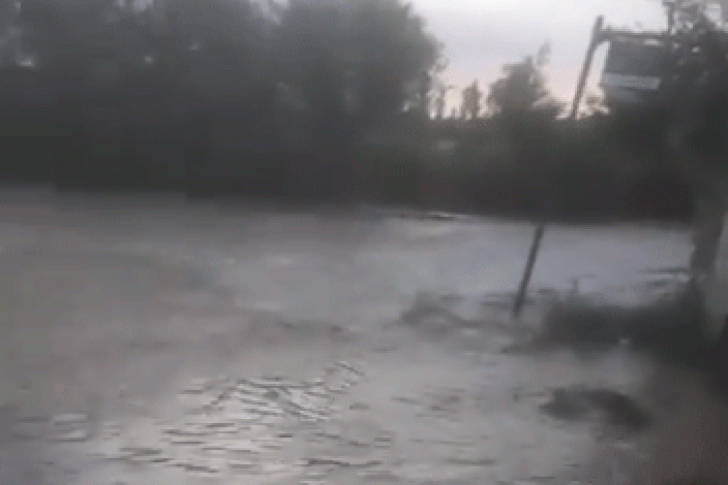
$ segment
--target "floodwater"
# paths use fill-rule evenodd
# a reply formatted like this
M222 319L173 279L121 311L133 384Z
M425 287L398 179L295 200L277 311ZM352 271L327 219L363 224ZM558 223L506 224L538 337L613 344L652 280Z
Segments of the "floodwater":
M664 459L663 441L694 442L695 449L716 448L721 439L705 437L716 427L659 424L688 422L680 417L701 385L699 375L673 368L623 346L586 358L565 348L528 352L508 352L525 323L538 327L545 307L534 298L520 322L512 322L506 312L522 272L534 228L529 224L487 219L419 220L372 209L287 211L240 205L185 204L175 199L56 197L43 192L15 191L0 196L0 292L3 352L0 373L0 483L106 484L185 483L357 484L586 483L635 483L640 470L659 484L676 475L695 476L695 459ZM685 229L632 224L584 227L548 226L529 294L551 298L570 292L625 306L652 301L676 285L690 253ZM633 396L660 420L649 432L629 432L593 417L585 421L561 420L539 411L553 387L597 385ZM700 401L712 420L721 420L723 406L703 393ZM661 408L654 388L673 396L671 412ZM721 478L718 458L697 467Z

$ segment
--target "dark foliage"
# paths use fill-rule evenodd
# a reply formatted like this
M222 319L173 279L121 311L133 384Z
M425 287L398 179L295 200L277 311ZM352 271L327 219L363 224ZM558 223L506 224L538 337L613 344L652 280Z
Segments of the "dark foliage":
M548 44L535 57L507 67L486 98L474 84L468 93L465 120L442 119L444 93L451 88L438 77L446 65L439 44L425 31L422 19L398 0L352 1L340 6L326 2L291 1L287 6L242 0L157 0L141 11L130 2L83 0L23 0L18 11L11 1L0 5L4 15L0 31L0 179L6 183L51 184L62 190L147 190L182 191L193 197L228 195L281 198L294 201L366 199L371 201L535 217L583 218L682 217L690 213L692 189L662 163L660 137L664 122L658 115L633 114L605 115L599 111L575 124L555 119L562 107L550 99L541 70L548 57ZM481 97L488 102L490 118L479 118Z

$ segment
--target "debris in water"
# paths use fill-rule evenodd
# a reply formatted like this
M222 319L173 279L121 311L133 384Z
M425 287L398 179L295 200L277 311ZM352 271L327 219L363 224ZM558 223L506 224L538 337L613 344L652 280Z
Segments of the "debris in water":
M55 434L50 437L50 441L61 442L76 442L87 441L90 437L90 430L81 428L63 433Z
M71 424L76 423L82 423L87 421L89 417L85 414L77 413L69 413L67 414L63 414L57 415L52 418L51 423L55 425Z
M219 471L219 469L215 467L210 465L194 463L179 462L172 465L183 469L188 472L194 472L206 474L217 474Z
M304 460L305 466L325 466L348 467L361 467L361 468L381 465L381 461L377 460L348 458L344 459L340 458L318 457L313 457Z
M45 435L47 428L47 421L41 418L27 418L25 419L17 420L11 428L11 433L13 437L23 440L29 440L40 439Z
M54 416L49 423L48 438L50 441L61 442L75 442L88 440L91 436L89 417L85 414L79 413L69 413Z
M497 460L489 457L475 458L450 457L446 459L446 463L447 462L454 465L467 466L483 467L492 466L497 464Z
M539 406L540 410L554 418L569 420L577 420L587 417L592 411L602 412L610 423L617 426L622 426L636 432L642 430L651 424L652 420L648 413L632 398L616 391L605 389L587 389L576 387L578 388L559 388L554 390L550 401Z

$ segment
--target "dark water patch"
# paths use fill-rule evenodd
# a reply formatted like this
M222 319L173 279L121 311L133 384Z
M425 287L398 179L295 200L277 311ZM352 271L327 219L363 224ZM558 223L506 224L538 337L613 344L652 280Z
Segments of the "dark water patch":
M588 418L596 412L600 414L611 425L622 427L633 432L641 432L651 425L653 421L651 416L634 398L613 390L604 388L591 389L578 387L573 388L558 388L553 390L551 400L539 406L540 410L552 417L563 420L576 421Z
M689 269L685 267L662 267L660 268L647 268L640 271L640 273L648 275L653 275L676 276L685 276L689 275Z
M549 345L565 345L578 350L607 350L625 342L633 349L653 352L668 361L694 366L707 364L706 359L709 346L703 336L703 313L698 299L687 292L675 298L637 307L625 307L613 304L607 305L596 304L587 300L575 300L556 303L547 314L540 339L542 343Z

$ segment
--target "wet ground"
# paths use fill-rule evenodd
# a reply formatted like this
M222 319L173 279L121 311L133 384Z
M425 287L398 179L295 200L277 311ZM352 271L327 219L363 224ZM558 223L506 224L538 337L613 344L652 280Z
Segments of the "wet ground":
M672 483L673 477L707 475L694 483L726 483L722 435L728 412L708 393L700 373L668 364L624 342L585 354L561 344L539 349L530 344L555 300L625 307L671 299L682 283L680 269L688 259L688 234L682 229L650 226L548 227L534 274L530 301L520 322L512 322L507 311L524 264L534 227L522 223L454 218L418 219L371 209L286 213L263 207L184 205L179 200L59 198L40 193L14 192L0 199L0 305L2 358L0 370L0 484L260 483L277 484ZM615 418L616 407L646 419L639 427ZM637 481L646 474L653 482Z

